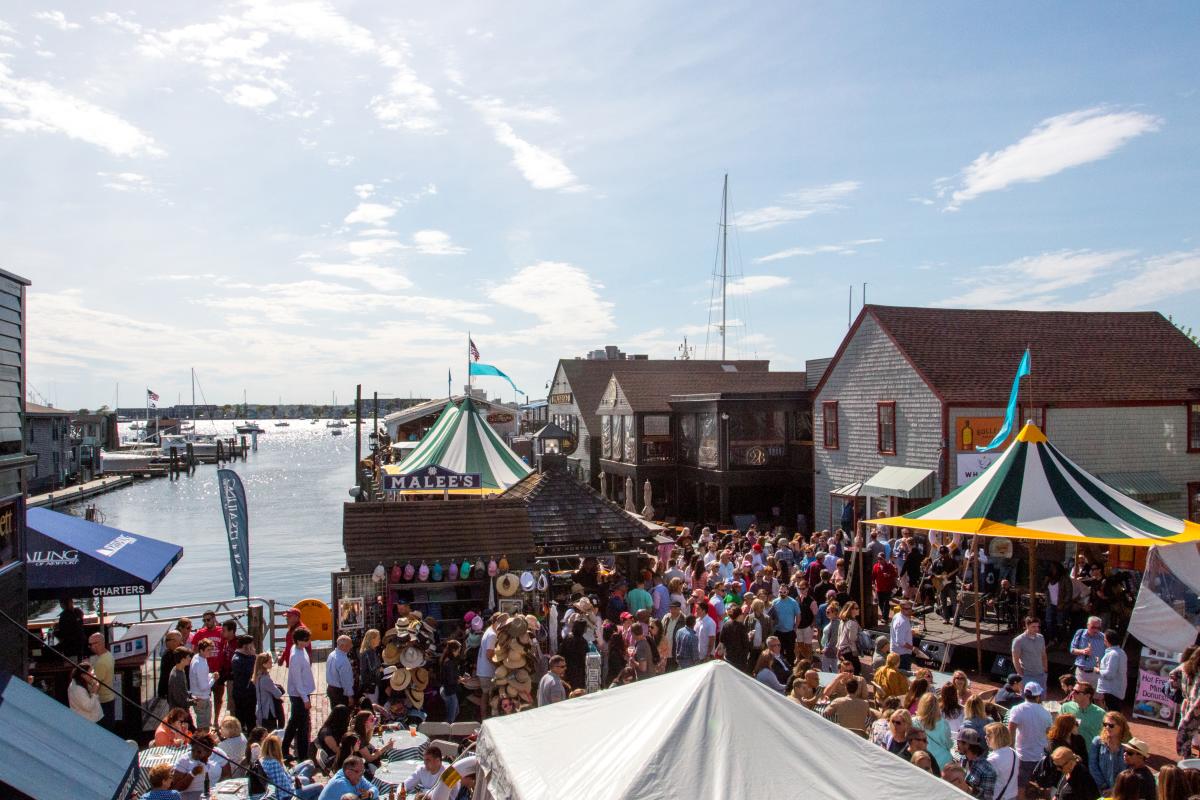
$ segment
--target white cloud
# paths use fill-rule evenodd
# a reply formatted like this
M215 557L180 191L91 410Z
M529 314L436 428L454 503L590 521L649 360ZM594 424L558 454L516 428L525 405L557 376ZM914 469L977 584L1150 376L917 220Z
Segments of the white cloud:
M269 88L265 87L246 84L239 84L223 96L231 104L253 109L261 108L276 102L279 98L277 94Z
M751 275L729 282L726 287L726 294L730 296L745 295L781 288L790 284L791 279L785 276L767 275Z
M360 199L365 200L373 195L376 187L370 183L362 183L364 184L359 184L354 187L354 192Z
M828 254L841 255L852 255L858 252L857 248L867 245L880 243L884 240L877 238L869 238L850 241L838 244L821 245L806 247L796 247L787 249L754 259L755 263L764 263L798 257Z
M945 209L956 210L964 203L988 192L1001 190L1018 183L1037 182L1070 168L1106 158L1131 139L1146 133L1157 131L1163 123L1159 117L1132 111L1117 111L1097 107L1054 116L1042 121L1028 134L1016 143L996 152L982 154L963 170L955 181L940 181L943 192L951 183L958 182Z
M419 132L432 132L438 129L437 115L440 110L440 105L432 88L418 79L415 73L408 67L400 66L389 84L388 93L377 95L369 101L369 108L384 127Z
M353 241L347 244L346 248L353 256L368 258L385 254L399 249L403 249L404 245L391 239L383 238L369 238Z
M326 162L329 166L336 167L347 167L352 165L357 160L356 156L348 154L340 155L334 154L327 157Z
M16 78L6 64L0 61L0 109L13 116L0 119L0 127L14 132L55 132L93 145L119 156L161 156L166 154L150 136L115 113L70 94L42 81Z
M768 229L779 225L804 219L819 213L825 213L845 208L845 201L860 188L861 183L857 181L841 181L825 185L806 188L784 195L780 204L772 205L735 214L734 224L746 232Z
M317 274L334 277L360 280L378 290L389 292L401 291L409 288L413 285L411 280L398 270L369 263L331 264L321 264L311 265L311 271Z
M49 10L38 12L33 14L33 18L46 23L62 31L76 30L80 28L79 24L68 21L64 13L59 10Z
M518 334L527 343L536 341L538 337L551 337L558 342L594 341L614 328L613 312L614 304L602 299L600 291L603 287L581 268L568 263L543 261L522 268L505 282L489 289L488 295L493 301L538 317L539 325Z
M963 290L959 294L934 303L939 306L950 307L1022 308L1029 309L1068 308L1080 303L1092 304L1088 286L1094 284L1109 283L1114 275L1126 274L1139 269L1131 260L1136 252L1131 250L1103 251L1078 250L1050 252L1018 259L1005 264L982 267L954 280ZM1193 272L1193 279L1200 287L1200 272Z
M458 255L468 252L467 248L453 244L451 238L447 233L437 230L420 230L413 234L413 243L418 252L431 255Z
M1200 250L1166 253L1147 258L1133 265L1131 269L1122 270L1126 276L1098 288L1098 291L1084 298L1068 303L1066 307L1075 310L1130 310L1151 308L1156 303L1182 295L1195 294L1200 288Z
M148 177L139 173L127 172L112 173L108 172L97 172L98 176L105 179L104 187L118 191L125 192L145 192L152 190L152 185Z
M99 25L115 27L120 30L136 35L140 35L143 30L143 26L114 12L105 12L91 18L92 21Z
M360 224L376 226L383 224L396 213L396 209L390 206L376 203L362 202L349 214L344 219L345 224Z
M556 123L562 120L553 108L532 108L524 106L511 106L498 98L488 97L470 102L491 129L496 141L510 150L514 156L512 162L531 186L536 189L572 192L586 191L588 187L581 183L560 157L518 136L507 120Z

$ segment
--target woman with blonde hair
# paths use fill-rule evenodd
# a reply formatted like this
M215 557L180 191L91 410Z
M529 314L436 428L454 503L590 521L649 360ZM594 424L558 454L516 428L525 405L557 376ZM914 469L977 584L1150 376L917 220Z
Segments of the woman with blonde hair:
M1017 776L1019 768L1019 760L1016 752L1012 747L1012 740L1007 726L1001 722L992 722L985 726L985 738L990 751L987 757L988 762L996 773L994 800L1016 800L1019 788ZM971 707L969 702L968 713Z
M374 702L378 702L378 692L382 669L381 655L378 649L381 639L381 635L379 630L372 628L365 632L359 648L358 658L360 685L359 696L366 695Z
M907 693L909 686L909 679L899 670L900 656L896 653L888 653L885 662L885 666L875 672L874 681L883 691L883 698L896 697L902 697Z
M948 723L942 718L937 697L928 692L917 701L917 712L913 722L914 727L924 731L927 736L927 747L940 769L951 761L951 732Z
M986 728L992 721L987 712L987 705L980 694L972 694L967 699L964 709L964 713L961 727L975 730L978 734L981 742L986 742Z
M1110 711L1104 715L1100 734L1093 739L1088 748L1088 768L1093 779L1102 793L1107 793L1114 787L1117 777L1125 768L1122 745L1130 736L1128 721L1121 713Z
M840 605L834 600L830 600L826 609L826 615L829 621L824 630L821 638L822 652L821 657L822 671L833 672L837 669L838 655L837 645L839 638L839 629L841 624L840 615Z
M861 665L859 661L859 635L861 631L861 627L858 621L859 607L856 602L850 601L842 609L840 615L841 624L838 631L837 648L837 654L839 658L846 658L854 664L854 671L856 675L861 674Z
M958 701L961 706L965 706L971 694L969 678L963 670L956 670L952 675L951 683L954 687L958 696Z

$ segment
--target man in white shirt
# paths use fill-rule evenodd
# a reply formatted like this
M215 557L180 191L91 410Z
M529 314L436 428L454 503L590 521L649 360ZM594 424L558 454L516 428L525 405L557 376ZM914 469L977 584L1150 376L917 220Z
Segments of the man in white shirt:
M699 657L702 662L712 658L716 642L716 623L709 614L709 605L708 601L702 601L698 607L698 617L694 629L697 636L697 648Z
M297 762L307 760L309 742L311 737L311 696L315 691L315 681L313 677L309 653L307 646L312 636L306 628L297 628L294 634L294 641L289 653L287 684L287 691L290 707L290 716L286 727L282 744L283 753L287 758L293 739L296 743Z
M493 689L493 682L495 674L495 666L491 660L495 651L498 628L508 621L508 615L502 612L498 612L492 616L492 624L486 629L481 638L476 665L476 675L479 679L481 691L481 718L486 718L490 709L490 701Z
M1029 682L1025 686L1023 695L1026 701L1013 708L1009 715L1008 726L1020 764L1018 774L1018 786L1023 789L1028 783L1038 762L1044 754L1047 744L1047 733L1053 721L1052 714L1041 705L1043 689L1037 682Z
M347 655L353 646L352 640L349 636L343 635L338 637L335 648L328 657L326 664L327 694L329 698L331 707L342 704L347 704L349 699L355 697L353 668Z
M195 701L194 708L197 729L206 730L211 727L213 674L210 673L207 659L213 655L214 645L210 639L201 639L195 656L189 668L189 690Z
M404 781L404 786L408 796L413 796L415 792L428 792L433 789L446 767L443 761L443 754L438 746L430 745L423 754L423 764L409 778Z
M914 606L910 599L903 599L900 604L900 609L894 616L890 624L889 639L889 645L890 651L900 656L900 669L906 671L911 668L914 648L913 641L911 614Z
M204 794L206 778L210 789L214 788L222 779L225 768L229 761L225 753L213 745L213 736L208 733L199 734L191 740L189 752L180 756L174 765L175 776L172 785L179 792L183 800L200 800Z

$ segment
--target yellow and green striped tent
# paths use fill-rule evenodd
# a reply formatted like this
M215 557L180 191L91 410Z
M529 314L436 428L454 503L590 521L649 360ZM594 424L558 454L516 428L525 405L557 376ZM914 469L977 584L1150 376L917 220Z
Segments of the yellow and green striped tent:
M437 465L457 473L477 473L481 475L482 489L449 490L448 494L472 496L500 494L526 476L531 470L525 463L501 438L480 413L470 398L465 398L457 405L449 401L439 417L414 450L398 465L388 465L383 468L384 474L395 475L412 473L427 467ZM420 491L406 491L401 494L420 494ZM440 490L428 493L443 494Z
M1081 468L1050 443L1038 427L1029 422L1002 455L975 479L928 505L902 516L869 520L870 524L1024 539L1098 543L1111 545L1144 546L1200 541L1200 525L1175 518L1125 496Z

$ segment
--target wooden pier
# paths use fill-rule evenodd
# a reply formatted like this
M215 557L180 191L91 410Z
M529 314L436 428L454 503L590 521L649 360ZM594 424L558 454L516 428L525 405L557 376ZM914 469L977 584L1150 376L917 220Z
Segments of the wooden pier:
M51 509L76 502L132 484L135 478L131 475L110 475L105 477L74 486L66 487L47 493L29 496L26 503L29 508L39 507Z

